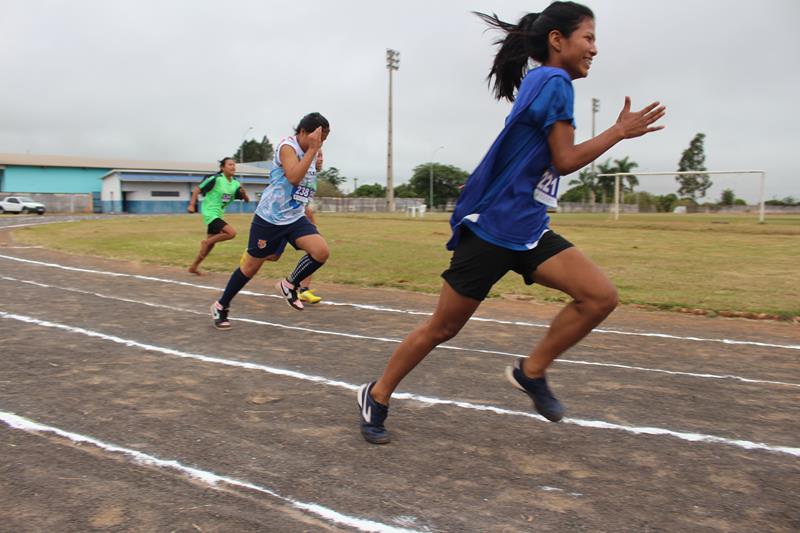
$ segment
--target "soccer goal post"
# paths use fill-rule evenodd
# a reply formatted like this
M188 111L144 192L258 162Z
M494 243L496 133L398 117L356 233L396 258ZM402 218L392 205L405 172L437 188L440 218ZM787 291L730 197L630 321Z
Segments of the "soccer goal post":
M764 199L766 172L762 170L715 171L698 170L691 170L689 171L638 172L597 174L598 177L609 177L613 176L615 178L614 191L614 199L613 210L614 220L618 220L620 215L621 187L621 178L627 176L662 176L697 175L695 174L712 175L755 174L759 175L758 204L758 219L759 223L764 223L765 215L765 206Z

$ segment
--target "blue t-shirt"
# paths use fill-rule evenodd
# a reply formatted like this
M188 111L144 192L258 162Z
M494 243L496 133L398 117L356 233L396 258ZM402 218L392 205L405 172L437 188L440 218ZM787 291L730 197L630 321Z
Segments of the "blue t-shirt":
M556 206L560 175L551 165L551 155L547 139L551 126L558 121L569 121L575 126L573 114L574 93L569 75L561 69L550 67L538 67L529 72L523 80L513 108L506 120L506 124L487 154L468 180L462 192L451 220L453 235L447 246L453 250L458 242L461 223L467 226L479 237L494 244L513 250L527 250L535 247L541 236L548 228L547 208Z

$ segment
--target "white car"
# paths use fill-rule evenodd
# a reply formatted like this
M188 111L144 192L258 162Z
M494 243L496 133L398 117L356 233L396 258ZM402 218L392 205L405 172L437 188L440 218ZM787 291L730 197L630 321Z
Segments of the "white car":
M22 196L10 196L0 200L0 213L36 213L42 216L45 212L45 208L44 204L36 202L29 198Z

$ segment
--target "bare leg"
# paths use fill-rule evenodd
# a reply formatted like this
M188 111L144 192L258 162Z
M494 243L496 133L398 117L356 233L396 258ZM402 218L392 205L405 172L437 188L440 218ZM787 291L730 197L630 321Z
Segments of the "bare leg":
M237 234L235 229L230 225L226 225L222 228L221 232L214 235L210 235L206 240L207 243L210 247L219 242L230 240L236 237Z
M543 376L545 371L554 359L583 338L612 312L618 303L618 298L616 288L601 270L576 248L570 248L543 262L534 273L534 279L539 284L562 291L574 299L559 312L552 322L546 334L534 348L521 365L526 376L534 378Z
M203 275L199 270L200 263L206 258L213 248L216 243L232 239L236 237L236 231L231 225L225 225L219 234L210 235L204 240L200 241L200 249L196 258L189 268L188 272L198 275Z
M330 256L330 251L326 241L320 234L312 234L297 238L296 243L297 247L309 254L315 261L322 263L326 262Z
M394 351L383 374L373 387L371 393L373 399L382 404L388 405L390 397L402 379L425 358L432 349L456 335L480 305L480 301L460 295L445 281L440 292L437 307L432 316L410 333Z
M199 276L204 274L199 269L200 264L213 248L213 244L209 246L207 240L200 240L200 250L197 256L193 262L190 266L188 270L191 273Z

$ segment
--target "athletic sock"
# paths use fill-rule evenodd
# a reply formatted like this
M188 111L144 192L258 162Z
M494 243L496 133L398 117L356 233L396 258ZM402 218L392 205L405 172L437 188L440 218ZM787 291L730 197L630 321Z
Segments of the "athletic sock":
M227 284L222 296L218 301L224 308L228 308L231 301L251 279L243 274L240 268L237 268L232 274Z
M325 264L321 263L312 258L310 255L307 254L301 258L292 274L286 280L296 288L297 288L300 282L313 274L317 270Z

